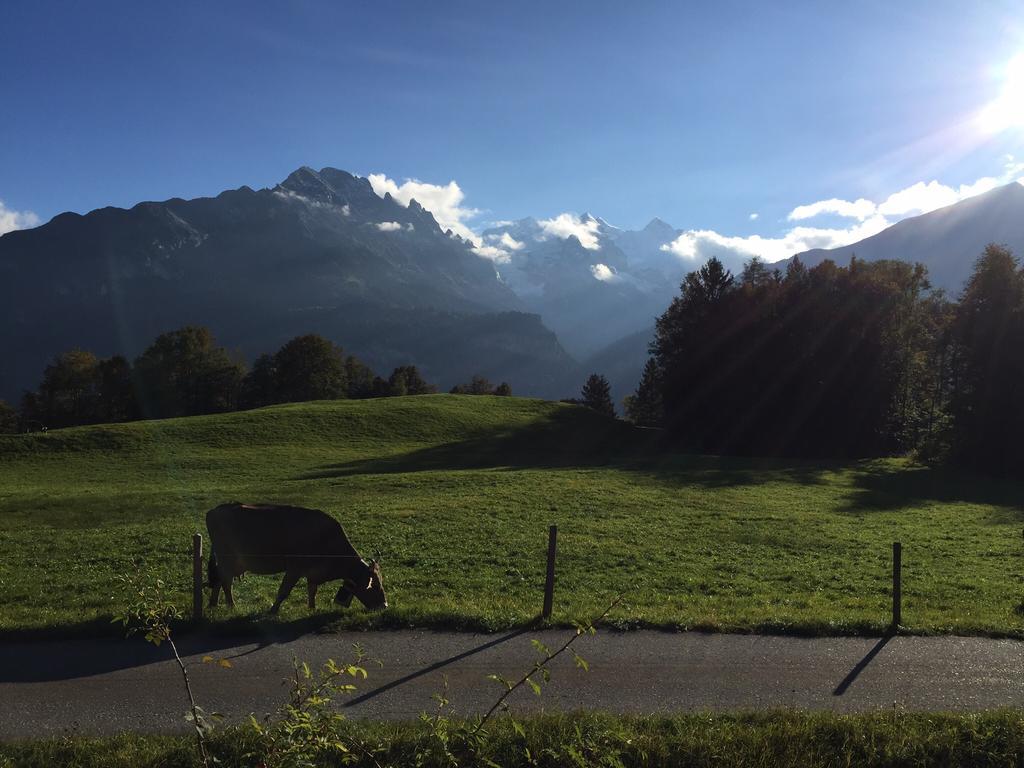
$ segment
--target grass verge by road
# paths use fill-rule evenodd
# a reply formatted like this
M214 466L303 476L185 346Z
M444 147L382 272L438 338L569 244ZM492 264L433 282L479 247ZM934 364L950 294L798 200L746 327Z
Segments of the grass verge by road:
M270 501L322 508L337 517L364 556L381 556L391 609L382 615L328 609L331 590L323 590L320 613L309 617L303 594L295 593L277 620L264 617L278 579L247 576L236 588L238 610L214 612L211 626L238 632L269 624L279 628L437 626L494 630L527 623L540 611L548 524L560 528L555 620L562 623L597 615L613 594L626 593L628 603L611 618L616 625L822 634L881 633L889 620L890 542L904 542L904 622L911 631L1024 636L1024 540L1024 483L976 478L896 460L826 463L661 455L651 450L652 435L577 407L525 399L441 395L411 398L300 404L208 417L81 428L0 439L0 637L110 632L109 619L121 607L116 576L140 559L145 569L166 578L184 606L190 604L190 535L205 530L204 511L226 500Z
M549 766L584 765L629 767L754 765L811 768L841 766L1018 766L1024 750L1024 719L1019 712L1008 711L969 715L887 713L849 716L787 712L759 714L620 717L597 713L539 716L522 720L523 735L517 734L505 718L490 728L482 756L507 768L530 765ZM0 767L31 768L71 764L80 768L191 768L197 764L194 741L188 737L166 737L125 734L114 738L100 739L73 736L53 741L0 744ZM453 766L423 724L350 723L364 742L383 747L376 760L383 766ZM220 732L212 741L211 752L225 768L248 765L242 757L253 745L251 731L243 728ZM537 762L526 760L526 748ZM366 758L358 765L374 765Z

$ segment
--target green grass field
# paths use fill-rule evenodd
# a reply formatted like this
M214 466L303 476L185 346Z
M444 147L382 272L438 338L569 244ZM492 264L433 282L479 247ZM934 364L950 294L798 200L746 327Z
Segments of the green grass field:
M774 712L755 714L691 714L670 716L622 717L598 713L533 716L522 719L522 735L515 733L507 718L500 718L489 728L480 756L506 768L521 766L609 766L645 768L743 766L810 768L884 768L928 766L1020 766L1024 737L1020 712L1001 711L970 715L904 713L898 712L843 716L832 713ZM46 768L59 765L80 768L193 768L200 765L192 737L123 734L109 738L70 737L58 740L0 744L0 768ZM420 765L426 768L484 764L469 758L456 763L422 723L358 723L351 723L344 733L374 747L377 765L389 767ZM218 730L211 740L211 752L225 768L253 765L244 755L256 748L250 728ZM370 768L375 764L365 757L356 764ZM321 765L338 767L342 761L326 760Z
M380 555L391 608L383 614L330 609L331 588L320 591L321 612L309 618L301 584L274 623L295 626L440 626L496 629L529 622L540 611L548 524L557 522L560 532L555 621L563 622L598 614L614 595L624 593L627 602L612 615L617 625L838 634L882 631L889 621L891 541L904 544L904 624L912 631L1024 635L1024 483L973 478L893 459L833 464L659 455L649 448L655 436L580 408L528 399L437 395L425 397L290 405L217 416L72 429L0 439L0 636L104 631L122 603L117 577L139 559L190 604L190 537L204 527L205 510L227 500L280 502L321 508L338 517L363 556ZM247 576L236 588L237 610L213 612L213 624L239 630L264 621L278 579Z

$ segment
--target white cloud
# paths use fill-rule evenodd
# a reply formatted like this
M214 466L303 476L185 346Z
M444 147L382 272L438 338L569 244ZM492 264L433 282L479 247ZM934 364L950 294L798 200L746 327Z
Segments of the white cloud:
M755 221L760 218L759 217L759 213L755 212L748 215L750 216L748 217L750 221Z
M10 231L38 226L41 222L40 218L34 213L30 211L18 211L7 208L2 200L0 200L0 235Z
M889 226L890 222L881 216L876 216L847 229L818 228L803 226L793 227L780 237L774 238L757 235L744 237L723 235L711 230L691 230L683 233L675 240L660 247L662 251L670 252L689 261L702 262L713 256L730 255L743 260L756 256L768 262L779 261L800 252L817 248L832 248L855 242L878 233Z
M486 244L474 245L472 249L475 254L499 264L505 264L511 262L511 254L504 249Z
M525 248L525 243L514 238L507 232L504 232L499 235L494 233L485 237L492 242L500 243L500 246L511 251L517 251Z
M878 211L883 215L900 217L912 214L926 212L953 204L964 198L956 190L933 180L927 183L920 182L890 195L887 199L878 206Z
M876 205L872 202L862 198L852 202L833 198L826 200L820 201L806 205L799 206L791 211L787 218L791 221L803 220L827 213L835 214L847 218L854 218L863 221L875 213Z
M367 178L376 194L382 198L388 193L400 204L407 207L413 199L430 212L443 230L449 230L467 240L475 254L499 264L509 262L512 256L505 248L484 244L478 235L466 223L480 212L476 209L463 206L464 193L454 179L446 185L436 185L409 178L400 185L383 174L369 174Z
M380 231L385 232L397 231L402 229L402 226L399 222L390 221L384 222L376 223L376 226Z
M789 221L804 220L828 213L864 221L875 215L900 218L910 215L926 213L953 204L970 197L986 192L1010 181L1017 166L1012 157L1007 160L1005 172L1002 177L983 177L970 184L962 184L954 188L934 180L927 182L919 182L889 195L885 200L877 204L862 197L854 202L834 198L796 207L788 216Z
M599 250L600 246L597 236L600 224L599 220L589 217L585 220L571 213L563 213L553 218L537 221L545 236L552 236L564 239L574 236L578 239L583 247L589 250Z
M1007 155L1004 157L1005 169L1005 175L1015 179L1020 184L1024 187L1024 175L1019 175L1024 173L1024 161L1017 161L1013 155Z
M462 206L464 193L454 180L443 186L408 179L400 185L383 174L370 174L367 178L376 194L382 198L388 193L400 204L407 207L413 198L427 210L431 212L443 230L450 229L464 238L475 242L479 240L465 222L478 214L478 210Z
M341 211L342 215L348 217L351 213L350 205L347 203L341 207Z
M609 283L620 282L622 278L611 268L604 264L599 263L589 266L594 278L600 281Z
M817 248L829 249L851 244L877 233L908 216L926 213L985 192L1014 180L1024 171L1024 163L1017 162L1011 155L1004 158L1004 171L1000 177L987 176L970 183L952 187L935 181L919 182L893 193L878 203L862 198L852 201L833 198L795 207L788 215L788 221L803 221L827 214L855 220L849 227L819 227L800 225L792 227L777 237L752 236L744 237L723 235L712 230L689 230L660 248L683 259L700 263L713 256L728 256L743 260L757 256L769 262L779 261L801 252Z

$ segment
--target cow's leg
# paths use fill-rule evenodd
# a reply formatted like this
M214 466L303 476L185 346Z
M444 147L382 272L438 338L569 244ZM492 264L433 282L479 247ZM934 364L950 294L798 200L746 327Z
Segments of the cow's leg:
M232 583L234 578L234 574L226 562L221 562L219 559L216 566L220 584L212 589L211 600L211 605L216 605L217 588L223 589L225 597L226 603L229 608L234 608L234 604L232 590Z
M316 594L318 587L318 583L314 580L308 577L307 579L308 609L315 610L315 604Z
M234 577L225 565L216 560L211 560L211 567L209 573L209 578L211 582L211 592L209 604L210 608L218 605L219 592L223 589L228 607L234 608L233 598L231 590L231 584Z
M286 571L279 588L276 600L270 610L271 614L276 614L284 600L286 599L300 578L300 575L296 572L289 570Z

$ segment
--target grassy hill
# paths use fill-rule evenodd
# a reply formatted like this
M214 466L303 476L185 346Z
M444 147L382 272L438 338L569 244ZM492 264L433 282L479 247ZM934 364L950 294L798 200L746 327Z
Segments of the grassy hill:
M1024 540L1024 484L977 479L892 460L830 464L655 455L650 449L652 435L577 407L526 399L437 395L425 397L301 404L207 417L79 428L0 439L0 633L101 631L122 601L117 577L138 560L190 604L190 534L205 530L205 510L228 500L280 502L322 508L338 518L363 556L381 556L391 609L382 614L330 609L331 589L320 591L321 612L309 620L301 586L275 621L296 626L456 626L494 629L524 623L536 615L541 603L547 525L560 527L555 619L562 622L598 613L614 594L625 593L627 605L613 615L620 625L840 633L883 630L888 618L890 544L904 542L904 622L914 631L1024 635ZM236 587L237 610L213 613L217 624L249 627L271 603L278 578L248 576Z

